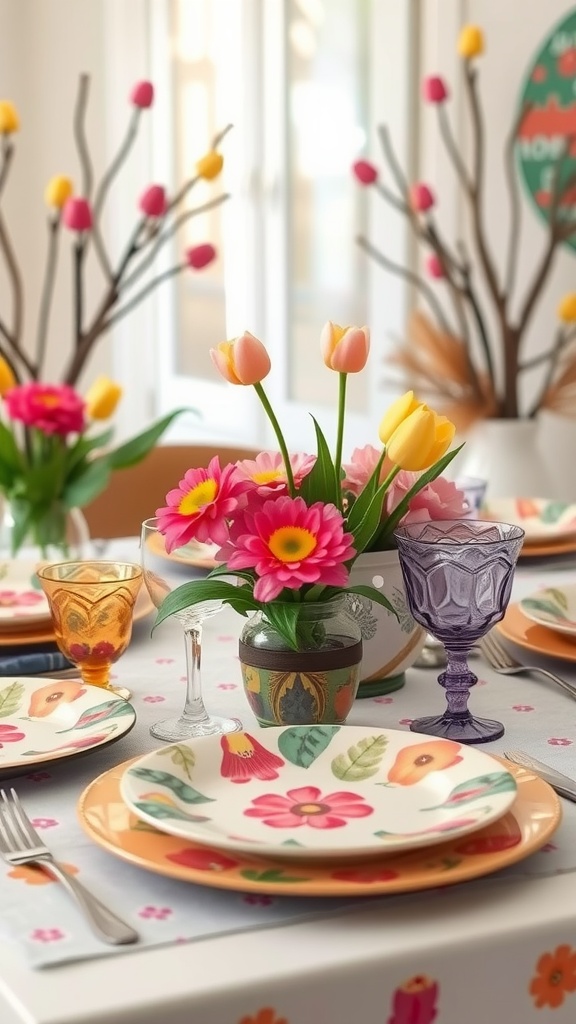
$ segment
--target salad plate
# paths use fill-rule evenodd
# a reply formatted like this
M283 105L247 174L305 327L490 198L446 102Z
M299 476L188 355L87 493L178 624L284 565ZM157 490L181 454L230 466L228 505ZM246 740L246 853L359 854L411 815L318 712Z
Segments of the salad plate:
M518 603L510 603L504 617L495 627L504 638L524 649L540 654L569 662L576 663L576 644L572 638L543 625L537 623L528 618Z
M570 540L576 546L576 505L545 498L521 498L511 498L489 499L485 511L486 518L509 523L520 526L525 532L524 547L535 545L552 545L561 541L566 542Z
M516 798L516 784L511 773L489 755L456 742L397 730L367 727L318 725L268 729L204 737L160 749L145 755L125 772L121 782L121 796L135 816L167 833L222 849L295 859L357 858L427 846L448 835L465 836L504 815Z
M218 565L214 557L219 546L193 541L168 553L165 548L163 536L158 533L149 535L147 542L154 554L167 560L201 569L208 571Z
M250 854L225 852L162 832L138 819L121 799L120 786L122 778L137 759L115 766L90 783L81 795L78 805L79 822L89 838L102 848L126 862L160 875L199 885L256 894L324 897L367 896L404 893L448 886L484 876L519 862L545 845L561 822L561 802L550 786L527 770L494 757L495 763L510 772L517 786L517 797L511 809L495 822L468 836L450 837L447 841L412 851L389 853L369 862L355 863L286 862L283 858L261 858L254 851Z
M27 630L34 626L50 624L51 620L49 605L36 576L37 561L13 559L0 561L0 630L12 632Z
M526 617L537 623L557 632L563 633L576 639L576 584L560 584L553 587L542 588L528 595L520 601L520 609Z
M0 779L26 773L38 767L76 757L115 742L127 734L134 726L136 719L135 709L130 703L101 688L83 683L80 679L47 680L36 677L3 677L0 681Z

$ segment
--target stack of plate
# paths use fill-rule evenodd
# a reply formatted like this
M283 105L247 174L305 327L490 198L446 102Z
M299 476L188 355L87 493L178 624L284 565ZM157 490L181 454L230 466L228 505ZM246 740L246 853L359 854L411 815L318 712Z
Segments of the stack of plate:
M79 804L79 818L88 835L98 844L128 862L169 877L220 888L287 895L333 896L404 892L452 884L494 872L529 855L543 845L558 826L561 815L558 799L550 787L527 771L459 743L402 731L350 726L301 726L208 737L167 747L122 764L100 776L84 791Z
M493 520L515 524L523 528L526 533L520 559L556 558L563 556L574 556L576 552L576 505L549 499L537 498L502 498L489 501L483 513L485 517Z
M517 603L510 604L504 618L498 625L499 632L507 639L526 650L576 663L576 584L566 584L560 583L552 587L541 588L534 591Z
M147 543L151 551L158 556L172 562L208 571L219 564L215 559L215 553L219 550L218 545L203 543L194 540L168 553L165 547L163 534L151 533L147 539Z

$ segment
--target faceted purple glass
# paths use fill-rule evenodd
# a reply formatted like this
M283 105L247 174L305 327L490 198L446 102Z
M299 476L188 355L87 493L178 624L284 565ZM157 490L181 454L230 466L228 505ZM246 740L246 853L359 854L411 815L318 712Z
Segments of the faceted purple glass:
M471 647L503 616L509 601L515 567L525 532L515 525L477 520L444 520L399 526L395 533L409 606L414 619L445 645L448 667L437 679L445 689L447 708L443 715L416 719L409 727L414 731L435 735L466 743L482 743L502 736L505 728L500 722L473 717L467 707L470 688L477 682L477 677L468 669L467 656Z

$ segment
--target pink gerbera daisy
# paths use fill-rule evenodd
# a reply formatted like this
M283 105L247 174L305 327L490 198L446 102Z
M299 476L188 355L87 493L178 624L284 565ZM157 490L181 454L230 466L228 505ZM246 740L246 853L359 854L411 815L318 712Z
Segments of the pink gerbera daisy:
M264 496L271 496L272 494L287 493L287 479L283 457L280 452L266 451L258 454L254 460L242 460L235 464L241 476L256 486L258 493ZM312 469L316 461L316 456L301 454L290 454L290 460L295 486L298 488L304 478Z
M189 469L177 487L166 495L167 506L159 508L155 513L159 520L158 528L165 536L166 550L170 552L194 539L206 543L225 544L229 529L227 520L238 507L240 498L251 485L240 477L234 465L227 465L222 469L217 455L210 462L207 468Z
M253 568L259 578L254 586L254 597L260 601L270 601L277 597L283 588L298 589L304 584L320 583L331 586L345 586L348 581L348 569L344 563L354 557L353 536L344 532L344 519L335 505L318 502L308 507L303 499L281 496L264 502L260 508L247 508L237 517L230 530L230 541L218 554L218 558L226 562L230 569Z

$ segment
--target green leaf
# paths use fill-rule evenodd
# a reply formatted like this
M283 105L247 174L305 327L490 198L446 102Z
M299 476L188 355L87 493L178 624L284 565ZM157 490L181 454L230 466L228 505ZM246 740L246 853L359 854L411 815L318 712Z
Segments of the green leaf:
M558 501L550 501L545 505L540 514L541 522L548 524L556 524L569 506L567 503Z
M191 779L191 771L195 764L195 757L193 752L189 747L179 744L175 744L169 747L158 751L158 755L168 755L173 763L181 768L189 779Z
M206 816L191 814L174 807L169 806L160 802L148 801L134 802L134 807L141 811L157 819L172 819L186 821L196 823L210 821L211 819Z
M14 682L0 690L0 718L6 718L13 714L19 709L25 689L24 685L18 682Z
M266 605L266 618L273 625L290 647L292 650L299 650L298 633L298 617L300 609L298 604L291 605L280 603L275 604L271 602Z
M99 434L91 437L85 434L80 436L75 443L68 449L66 462L67 466L67 476L69 480L73 478L81 468L81 464L94 449L104 449L112 439L114 432L114 428L111 428Z
M361 740L356 744L350 747L346 752L339 755L332 761L331 768L334 775L342 781L360 781L368 778L376 774L388 744L388 739L381 735L375 735Z
M127 441L114 450L108 453L109 464L111 469L120 469L136 464L151 450L176 417L185 412L197 412L195 410L182 407L173 411L154 423L151 427Z
M207 797L185 783L173 774L158 770L141 768L129 769L129 774L145 781L159 785L171 791L180 799L185 803L198 804L209 802L214 802L212 798Z
M369 480L359 495L355 499L347 516L347 527L354 535L368 511L369 507L381 485L379 485L379 479L383 460L379 460ZM381 508L383 500L383 495L380 505Z
M283 731L278 738L278 748L287 761L304 768L308 768L328 746L336 733L340 731L340 726L312 726L307 729L296 728Z
M221 601L229 604L237 611L257 610L259 606L250 593L244 595L243 590L248 588L237 587L232 584L207 577L183 584L168 594L160 606L153 626L153 630L162 622L173 615L183 612L197 604L208 601Z
M310 473L303 479L298 492L309 505L317 501L332 502L337 508L341 508L341 488L327 442L316 419L312 417L315 426L317 445L317 459Z
M62 497L62 501L67 508L81 508L88 504L106 488L110 474L110 468L107 456L102 456L87 463L86 468L76 479L66 485Z
M279 869L267 869L262 871L255 869L243 869L240 873L243 878L251 881L269 883L290 883L307 882L311 879L301 876L292 876Z
M120 698L116 698L86 710L72 727L64 730L58 730L59 734L65 733L77 729L87 728L98 723L106 721L112 718L116 718L128 715L134 716L134 709L128 702Z
M377 489L372 498L365 513L360 521L352 531L354 535L354 546L358 555L368 548L373 538L378 531L382 520L382 509L388 488L388 484L384 481ZM354 511L355 505L350 513Z
M426 811L457 806L474 801L479 798L486 798L502 792L516 791L517 787L513 777L507 772L496 772L477 777L460 784L453 788L446 800L441 804L421 809Z
M383 528L378 531L376 539L378 548L390 537L408 510L410 501L422 488L442 474L445 469L461 450L463 444L454 450L447 453L431 467L422 473L413 486L383 524Z

